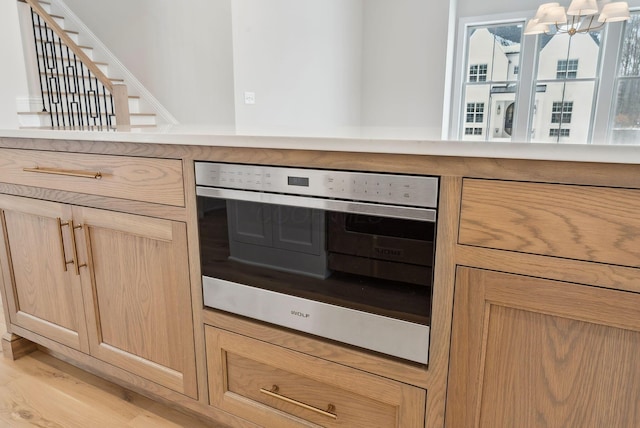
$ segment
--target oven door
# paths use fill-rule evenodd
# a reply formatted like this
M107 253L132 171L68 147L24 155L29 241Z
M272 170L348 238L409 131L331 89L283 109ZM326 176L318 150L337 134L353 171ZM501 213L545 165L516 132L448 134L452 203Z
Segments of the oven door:
M433 275L435 212L431 210L324 200L232 190L198 188L199 237L204 299L205 306L260 320L401 358L426 364L428 360L429 326Z

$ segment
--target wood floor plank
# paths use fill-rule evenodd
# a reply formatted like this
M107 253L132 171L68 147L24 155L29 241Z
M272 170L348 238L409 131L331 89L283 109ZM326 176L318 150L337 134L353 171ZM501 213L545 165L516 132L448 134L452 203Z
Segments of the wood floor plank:
M207 423L140 395L82 370L42 352L37 351L14 361L3 356L0 348L0 428L75 428L100 427L111 428L223 428L222 425ZM6 330L3 317L0 310L0 337Z

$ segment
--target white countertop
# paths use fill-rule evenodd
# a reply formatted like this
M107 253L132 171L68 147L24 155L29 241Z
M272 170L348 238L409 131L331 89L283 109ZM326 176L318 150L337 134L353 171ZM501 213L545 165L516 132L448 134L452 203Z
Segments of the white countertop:
M164 144L293 149L385 153L448 156L570 161L640 164L640 142L636 145L562 144L495 142L441 141L418 140L409 138L399 139L385 139L360 136L354 137L325 137L282 135L282 133L267 135L239 135L235 132L227 129L186 126L162 126L155 128L144 128L132 130L103 132L93 131L22 129L12 129L0 130L0 137L38 139L84 140Z

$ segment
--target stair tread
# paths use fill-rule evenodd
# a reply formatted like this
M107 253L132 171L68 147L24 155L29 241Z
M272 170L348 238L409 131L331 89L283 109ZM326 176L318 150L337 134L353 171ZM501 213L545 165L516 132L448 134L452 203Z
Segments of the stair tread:
M108 63L105 62L91 61L95 64L101 65L108 66ZM55 60L56 59L60 60L62 58L58 56L55 57ZM47 58L52 59L54 59L52 56L47 56ZM42 55L38 55L38 58L43 58L43 56ZM66 59L68 58L64 57L66 61Z
M82 49L93 50L93 47L89 46L81 45L77 45L78 47ZM40 38L36 38L37 43L38 42L41 42L44 41ZM57 46L57 43L56 44Z
M120 78L114 78L108 77L108 78L111 82L115 82L120 83L124 82L124 79ZM54 73L57 75L65 77L72 77L72 75L67 73ZM48 73L42 72L41 75L45 75L46 76L51 74L52 73ZM89 76L84 76L85 79L89 78ZM90 77L93 78L94 76Z
M66 33L75 35L79 35L79 32L74 30L63 29ZM43 28L45 28L45 26L41 25L36 25L36 27Z
M61 130L59 131L69 130L78 131L76 130L87 131L85 130L94 131L102 131L108 132L110 130L114 132L119 131L124 131L132 129L155 128L159 125L153 125L149 124L145 125L143 124L141 125L123 125L117 126L113 128L92 126L76 127L63 127L41 126L20 126L19 129L30 129L53 130Z
M128 95L128 98L131 99L140 99L140 96L136 95ZM44 90L45 91L41 91L46 94L50 93L50 91ZM60 92L61 95L65 95L68 93L66 92ZM100 94L98 95L101 97L104 95Z
M49 116L50 114L49 112L43 111L40 111L36 112L17 112L18 115L38 115ZM155 116L155 113L135 113L129 112L130 116ZM102 116L105 113L101 113Z

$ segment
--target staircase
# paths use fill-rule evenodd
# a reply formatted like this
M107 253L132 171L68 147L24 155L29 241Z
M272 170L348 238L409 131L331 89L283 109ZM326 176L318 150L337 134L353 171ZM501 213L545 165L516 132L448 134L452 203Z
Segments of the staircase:
M111 76L108 63L95 61L93 47L82 45L82 34L65 27L65 19L48 0L20 0L26 2L31 8L33 28L33 39L37 69L31 71L39 75L40 93L35 97L42 100L42 105L29 106L28 111L18 111L20 127L25 128L68 129L109 131L107 130L149 127L156 127L156 114L142 111L143 104L139 96L129 94L123 79L118 76Z

